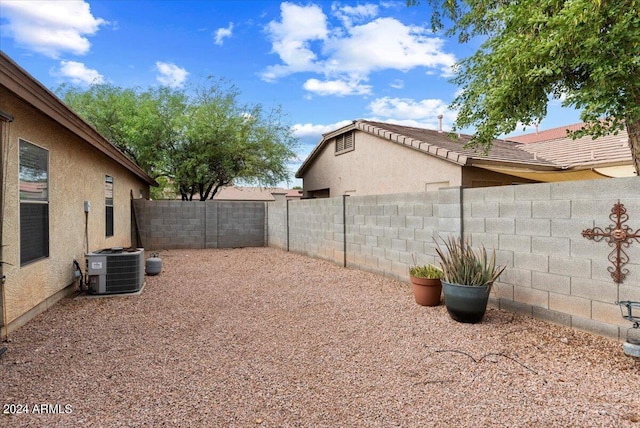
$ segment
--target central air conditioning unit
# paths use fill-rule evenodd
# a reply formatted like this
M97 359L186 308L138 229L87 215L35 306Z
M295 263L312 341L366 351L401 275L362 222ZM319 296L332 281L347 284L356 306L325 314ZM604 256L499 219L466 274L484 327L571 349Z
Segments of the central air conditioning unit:
M109 294L128 293L140 291L144 283L145 264L144 263L144 249L140 248L130 248L114 247L116 248L105 249L86 254L86 270L88 277L88 292L91 294Z

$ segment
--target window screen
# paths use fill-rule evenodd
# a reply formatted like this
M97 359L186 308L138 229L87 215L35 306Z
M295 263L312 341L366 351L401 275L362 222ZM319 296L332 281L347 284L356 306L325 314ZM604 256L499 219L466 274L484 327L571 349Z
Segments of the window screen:
M21 265L49 256L49 209L48 186L48 151L24 140L20 140L19 157L19 183L20 205L20 259Z
M113 195L113 177L106 175L105 178L105 221L106 229L105 231L106 237L110 237L114 235L114 218Z

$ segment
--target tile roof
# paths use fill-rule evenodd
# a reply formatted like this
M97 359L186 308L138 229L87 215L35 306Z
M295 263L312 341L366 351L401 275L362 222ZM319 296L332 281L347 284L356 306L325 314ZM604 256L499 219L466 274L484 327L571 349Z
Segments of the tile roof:
M593 139L590 135L575 140L569 137L558 138L550 140L518 145L519 149L534 154L539 158L543 158L563 168L573 168L588 165L593 165L631 162L632 158L628 140L628 135L626 131L621 131L616 135L609 135Z
M566 125L542 131L539 131L506 138L506 140L524 144L563 138L567 137L567 131L576 131L581 129L586 123L576 123L578 124Z
M493 146L486 155L479 150L463 148L463 146L471 140L471 136L463 134L458 135L426 129L364 120L358 120L355 125L359 129L405 145L410 145L422 151L453 161L462 165L473 163L469 160L478 160L495 161L553 166L551 162L536 157L531 153L519 149L517 144L502 140L493 140Z

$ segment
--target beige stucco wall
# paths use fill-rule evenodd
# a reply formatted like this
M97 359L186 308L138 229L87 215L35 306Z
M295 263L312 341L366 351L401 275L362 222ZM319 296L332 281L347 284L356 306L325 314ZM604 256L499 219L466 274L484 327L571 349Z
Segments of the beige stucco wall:
M14 117L14 122L3 124L7 129L4 151L6 156L5 163L4 211L2 215L3 241L3 261L8 263L2 268L6 277L5 290L7 323L11 331L10 323L73 283L73 259L78 260L84 270L84 254L86 250L84 200L90 201L92 206L88 219L89 251L116 246L131 246L130 190L135 197L148 196L148 185L116 162L110 159L69 131L16 97L0 85L0 109ZM19 193L18 188L19 138L49 150L49 211L50 257L20 267L20 256ZM114 177L114 237L105 238L105 197L104 186L105 174Z
M304 197L308 197L311 191L330 188L330 197L338 196L344 194L361 195L413 192L435 190L440 187L460 186L462 178L461 167L457 165L404 146L359 131L355 131L355 150L336 156L333 141L327 144L306 172L303 179Z

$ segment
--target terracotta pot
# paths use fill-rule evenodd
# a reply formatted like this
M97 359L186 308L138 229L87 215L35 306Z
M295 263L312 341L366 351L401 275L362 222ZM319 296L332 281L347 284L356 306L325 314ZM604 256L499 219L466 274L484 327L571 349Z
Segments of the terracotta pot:
M415 300L417 304L425 306L436 306L440 304L442 287L440 279L435 279L417 278L410 275L410 279L412 283Z

